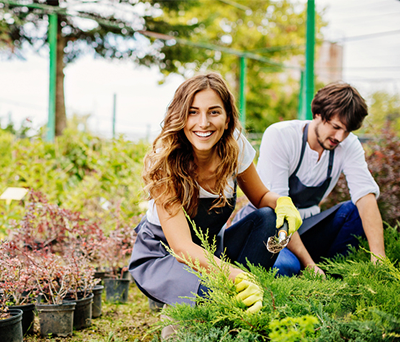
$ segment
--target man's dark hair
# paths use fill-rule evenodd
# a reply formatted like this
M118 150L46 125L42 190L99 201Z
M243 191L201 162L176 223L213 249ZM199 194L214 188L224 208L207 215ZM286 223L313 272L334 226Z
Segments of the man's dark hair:
M321 118L324 122L330 121L336 114L339 116L339 120L344 124L349 132L360 128L364 119L368 114L368 108L366 102L355 88L346 83L332 83L319 90L315 96L311 104L313 116L315 119L315 115L320 114Z

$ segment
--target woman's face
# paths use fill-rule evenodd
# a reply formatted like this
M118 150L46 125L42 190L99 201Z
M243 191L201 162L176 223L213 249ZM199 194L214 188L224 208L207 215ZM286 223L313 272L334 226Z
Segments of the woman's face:
M186 124L184 128L184 133L191 144L195 153L199 153L212 152L214 147L221 138L228 127L229 120L222 101L219 95L213 89L206 89L197 93L189 110Z

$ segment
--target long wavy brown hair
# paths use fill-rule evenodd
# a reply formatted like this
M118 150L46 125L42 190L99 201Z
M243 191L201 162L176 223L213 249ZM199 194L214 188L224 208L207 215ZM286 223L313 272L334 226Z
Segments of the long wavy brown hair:
M221 76L216 73L209 73L205 75L197 75L183 82L176 91L174 97L167 110L162 126L162 131L153 143L151 151L144 158L144 168L142 176L146 185L145 190L149 195L149 199L154 199L156 203L162 198L167 200L162 203L166 211L171 215L175 215L177 211L173 212L171 208L177 204L181 204L190 217L194 217L197 213L199 189L197 182L198 168L195 162L193 149L184 132L189 110L197 93L206 89L212 89L221 97L229 121L228 127L215 147L221 161L216 171L216 182L214 193L219 196L215 201L212 208L224 207L228 202L223 192L229 186L228 179L237 173L239 149L238 143L234 135L235 129L242 130L239 122L238 111L235 105L235 99Z

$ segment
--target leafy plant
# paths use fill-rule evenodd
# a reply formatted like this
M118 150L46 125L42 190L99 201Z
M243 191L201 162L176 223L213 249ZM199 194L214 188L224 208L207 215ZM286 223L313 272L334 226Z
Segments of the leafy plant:
M200 335L206 341L234 340L247 341L260 341L264 340L281 341L377 341L396 340L400 335L400 288L399 282L400 270L393 261L384 258L376 265L368 261L340 258L326 261L320 264L327 274L326 281L310 270L305 270L300 277L276 277L276 272L270 271L248 264L249 271L264 289L263 307L258 314L247 313L243 304L238 302L235 298L234 286L227 276L228 259L222 258L220 266L214 263L213 253L216 247L208 245L205 237L199 232L200 238L206 251L210 264L211 273L204 272L194 260L184 260L193 268L199 268L198 277L210 290L206 298L195 297L196 306L180 305L170 306L164 309L162 313L170 317L170 321L160 322L158 326L162 327L169 324L178 324L180 328L175 341L200 341Z
M2 295L7 299L6 301L8 305L21 305L33 302L37 295L37 290L36 285L32 277L32 269L29 264L25 262L26 260L13 253L15 246L10 241L2 241L0 245L0 287Z
M48 143L39 137L28 139L17 139L8 132L0 131L0 168L2 175L0 182L0 189L5 189L9 186L26 188L46 194L47 200L62 209L66 208L73 212L80 212L81 216L92 221L101 222L101 228L106 233L116 226L118 220L128 225L136 223L136 216L143 212L140 207L142 200L142 187L140 175L142 167L142 160L147 149L148 145L142 142L134 143L121 137L111 141L100 139L86 132L69 129L65 131L63 136L56 139L55 144ZM8 230L12 228L10 220L19 221L25 216L24 202L13 201L9 206L5 201L0 201L0 236L8 236ZM119 216L115 215L119 209Z
M366 151L366 160L372 175L380 188L380 195L378 199L378 204L383 220L391 226L395 226L400 216L400 141L393 129L387 128L380 132L379 137L370 140L363 144ZM322 209L328 208L341 201L349 200L350 196L345 178L342 174L335 188L322 205Z
M74 281L73 272L70 265L66 263L64 258L58 255L52 253L47 250L36 250L26 255L32 266L32 276L34 279L43 301L48 304L62 304L63 300L74 285Z

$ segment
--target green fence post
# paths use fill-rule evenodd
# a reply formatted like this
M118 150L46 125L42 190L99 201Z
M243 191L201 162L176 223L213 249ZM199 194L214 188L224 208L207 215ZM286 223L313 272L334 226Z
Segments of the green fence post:
M240 55L240 87L239 91L240 117L240 121L243 127L244 128L245 128L246 118L246 76L247 62L246 57L242 55L241 57Z
M56 68L57 50L57 28L58 18L56 13L49 14L48 40L49 42L49 62L50 66L49 71L49 104L48 111L47 136L46 135L47 141L53 142L55 137L55 127L56 105L56 76L57 72Z
M299 98L298 113L298 119L301 120L305 120L306 118L305 98L305 94L304 89L305 91L304 82L304 72L302 69L300 77L300 84L299 95L298 100Z
M312 119L311 107L311 103L314 95L314 62L315 40L315 0L308 0L307 7L306 46L306 55L305 78L305 106L306 110L305 115L306 119Z

